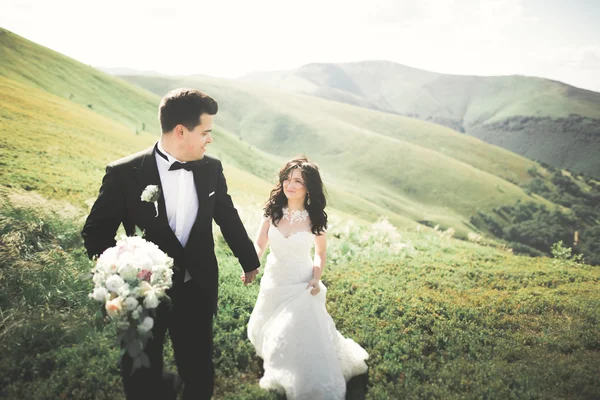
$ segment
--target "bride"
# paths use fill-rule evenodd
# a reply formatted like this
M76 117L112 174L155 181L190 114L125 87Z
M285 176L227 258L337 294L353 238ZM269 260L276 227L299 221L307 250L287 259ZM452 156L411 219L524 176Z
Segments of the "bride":
M337 331L325 305L327 289L320 280L326 261L326 241L327 215L324 210L326 203L322 180L317 166L303 157L290 160L279 172L279 182L274 188L264 209L264 217L258 231L255 246L260 259L270 241L270 251L261 281L259 294L248 324L248 336L258 355L263 359L264 375L260 380L260 386L265 389L272 389L285 394L288 400L332 400L345 398L346 383L351 377L367 372L367 352L352 339L345 338ZM314 243L314 263L310 255Z

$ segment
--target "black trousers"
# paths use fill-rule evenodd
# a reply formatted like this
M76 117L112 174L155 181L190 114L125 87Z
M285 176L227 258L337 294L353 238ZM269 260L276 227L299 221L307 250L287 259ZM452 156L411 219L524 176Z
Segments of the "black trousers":
M176 399L173 387L173 375L163 373L163 350L166 331L168 330L172 341L177 369L184 383L183 400L199 400L210 399L214 390L213 343L213 334L212 330L213 312L211 297L202 291L193 279L168 292L173 302L170 310L163 304L159 305L152 332L154 337L148 340L145 350L150 360L150 368L139 368L131 375L133 360L128 354L124 354L120 368L125 392L128 400L159 400Z

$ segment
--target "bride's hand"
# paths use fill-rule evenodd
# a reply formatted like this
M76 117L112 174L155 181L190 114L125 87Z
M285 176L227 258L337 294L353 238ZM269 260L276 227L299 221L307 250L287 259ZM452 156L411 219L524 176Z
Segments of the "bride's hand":
M313 296L319 293L320 292L319 279L314 278L310 280L306 288L313 287L310 292Z
M260 269L258 268L252 271L248 272L247 272L241 275L241 279L245 286L248 284L253 282L255 278L259 273Z

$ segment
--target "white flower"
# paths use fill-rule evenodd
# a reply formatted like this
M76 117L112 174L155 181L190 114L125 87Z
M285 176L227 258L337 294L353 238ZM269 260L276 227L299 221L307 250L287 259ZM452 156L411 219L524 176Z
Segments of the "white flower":
M144 251L138 251L136 255L136 264L138 268L138 272L140 270L152 270L152 267L154 263L152 259L147 255L146 255Z
M139 285L136 289L136 297L145 297L147 292L151 290L152 290L152 286L146 281L141 281Z
M132 312L132 318L134 319L138 319L140 315L143 310L142 306L140 305L138 305L136 309Z
M146 294L145 298L143 303L146 308L151 309L155 308L158 306L159 302L156 291L154 290L149 290Z
M133 297L127 297L124 302L124 305L127 311L133 311L137 308L138 304L139 304L137 299Z
M118 240L115 246L106 250L98 259L95 266L92 270L95 286L93 290L88 296L93 299L102 302L109 316L114 319L119 330L137 327L140 317L145 318L139 328L141 332L148 332L153 327L153 320L144 317L149 309L156 309L165 295L166 290L172 287L173 259L169 257L155 244L146 240L141 236L130 237L122 235Z
M105 306L107 312L110 317L116 317L120 315L122 310L123 304L121 297L117 297L112 300L108 301Z
M141 324L137 328L140 333L144 333L149 331L152 329L153 325L154 322L152 317L146 316L148 317L145 317Z
M99 271L95 273L93 277L93 281L96 285L104 283L106 278L104 273Z
M118 275L110 275L106 280L106 285L107 289L111 291L116 293L125 283L122 277Z
M133 265L129 262L130 261L124 263L121 261L119 261L118 274L125 280L130 280L136 278L137 274L140 270Z
M143 192L141 196L142 201L154 203L155 209L156 209L156 213L155 217L159 216L158 215L158 200L160 196L160 188L156 185L148 185Z
M149 253L149 257L150 257L154 265L165 265L167 262L167 258L166 254L159 250L157 251L152 251Z
M99 287L94 289L93 293L91 295L92 298L98 301L105 302L106 300L106 296L108 295L108 291L103 287Z
M141 195L141 200L147 202L153 202L158 201L160 194L160 190L158 186L156 185L148 185L145 189Z
M116 292L119 296L124 298L130 295L131 291L129 284L125 283L123 285L118 288Z
M113 264L116 260L118 256L117 254L119 250L117 246L106 249L103 253L102 253L98 259L98 262L107 265Z

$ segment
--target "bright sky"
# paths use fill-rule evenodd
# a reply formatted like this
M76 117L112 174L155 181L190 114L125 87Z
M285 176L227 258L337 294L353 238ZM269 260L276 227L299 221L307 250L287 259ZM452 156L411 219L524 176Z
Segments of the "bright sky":
M307 0L297 1L275 0L162 0L29 0L0 0L0 26L31 40L93 66L122 67L173 74L201 74L232 78L254 71L290 69L312 62L345 62L369 60L387 60L440 73L487 75L519 74L546 77L600 92L600 0L396 0Z

